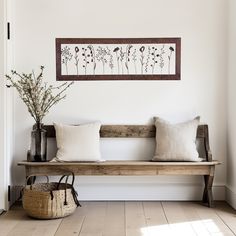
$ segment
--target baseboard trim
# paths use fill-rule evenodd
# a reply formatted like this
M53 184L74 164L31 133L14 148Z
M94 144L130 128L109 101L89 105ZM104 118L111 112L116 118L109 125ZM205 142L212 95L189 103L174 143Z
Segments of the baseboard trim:
M197 201L202 200L203 186L199 184L186 184L182 183L168 184L111 184L101 184L95 183L93 184L89 183L83 184L85 183L77 185L75 187L78 192L78 199L81 201L145 201ZM225 185L214 185L213 188L213 192L214 200L225 200ZM21 186L13 186L12 189L12 195L15 199L11 199L11 204L19 198Z
M226 187L226 200L229 205L231 205L236 211L236 193L233 191L227 186Z
M2 215L5 211L6 210L0 209L0 215Z
M202 199L203 190L203 186L194 184L180 184L154 185L139 185L141 186L134 185L122 186L118 185L110 186L103 186L95 184L92 187L91 184L87 185L81 184L78 189L79 197L80 200L89 201L97 200L100 201L123 201L125 200L130 201L134 200L157 201L198 201ZM213 186L213 192L214 200L225 200L225 186Z
M18 185L16 186L10 186L9 190L10 189L9 197L10 195L9 203L9 207L10 207L17 201L18 201L21 196L21 192L23 188L23 186Z

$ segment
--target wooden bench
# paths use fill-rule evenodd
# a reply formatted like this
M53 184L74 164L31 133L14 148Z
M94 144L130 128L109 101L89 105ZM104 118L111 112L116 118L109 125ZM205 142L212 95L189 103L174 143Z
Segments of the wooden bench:
M37 174L56 175L60 175L67 171L73 171L77 175L116 175L135 176L158 175L199 175L204 176L205 187L202 201L212 208L213 204L212 187L214 176L215 168L220 162L212 160L212 156L209 145L208 129L208 125L198 125L197 138L203 145L204 157L204 161L200 162L159 162L126 160L128 161L119 161L91 162L69 162L65 163L49 162L31 162L23 161L18 163L19 166L25 166L26 176ZM154 138L156 131L155 126L151 125L102 125L100 132L100 138ZM55 138L55 129L51 124L44 127L47 131L47 138Z

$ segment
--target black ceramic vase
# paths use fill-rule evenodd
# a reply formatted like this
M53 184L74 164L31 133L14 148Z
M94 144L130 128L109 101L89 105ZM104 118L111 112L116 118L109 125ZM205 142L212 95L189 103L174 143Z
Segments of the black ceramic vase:
M43 124L41 123L36 123L34 126L32 131L31 132L31 138L30 157L30 161L37 162L44 162L46 161L47 149L47 142L46 131L47 130L43 129Z

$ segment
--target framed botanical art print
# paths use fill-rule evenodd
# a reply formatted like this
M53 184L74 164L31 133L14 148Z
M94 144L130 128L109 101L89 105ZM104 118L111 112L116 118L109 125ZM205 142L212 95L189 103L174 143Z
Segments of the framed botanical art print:
M181 64L181 38L175 38L100 38L56 38L56 72L57 80L133 80L180 80Z

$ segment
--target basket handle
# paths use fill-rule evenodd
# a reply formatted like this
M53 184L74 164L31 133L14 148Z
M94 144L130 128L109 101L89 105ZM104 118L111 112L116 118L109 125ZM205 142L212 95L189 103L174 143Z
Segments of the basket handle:
M74 181L75 177L74 178L74 174L73 172L69 172L65 174L60 178L60 179L57 185L57 190L58 190L62 180L66 177L65 184L65 190L64 188L65 194L65 198L64 205L68 205L67 200L67 194L66 190L67 190L68 179L71 174L72 178L72 182L71 185L73 190Z
M47 183L49 183L49 177L47 175L41 174L33 174L35 175L30 175L26 177L25 187L26 185L27 187L27 183L29 179L30 178L36 176L45 176L47 180ZM32 184L29 185L32 186Z
M73 172L69 172L65 174L60 178L60 179L57 186L57 191L58 189L60 184L65 177L66 177L66 181L65 182L67 186L68 179L71 174L72 178L72 183L71 184L73 188L75 177Z

